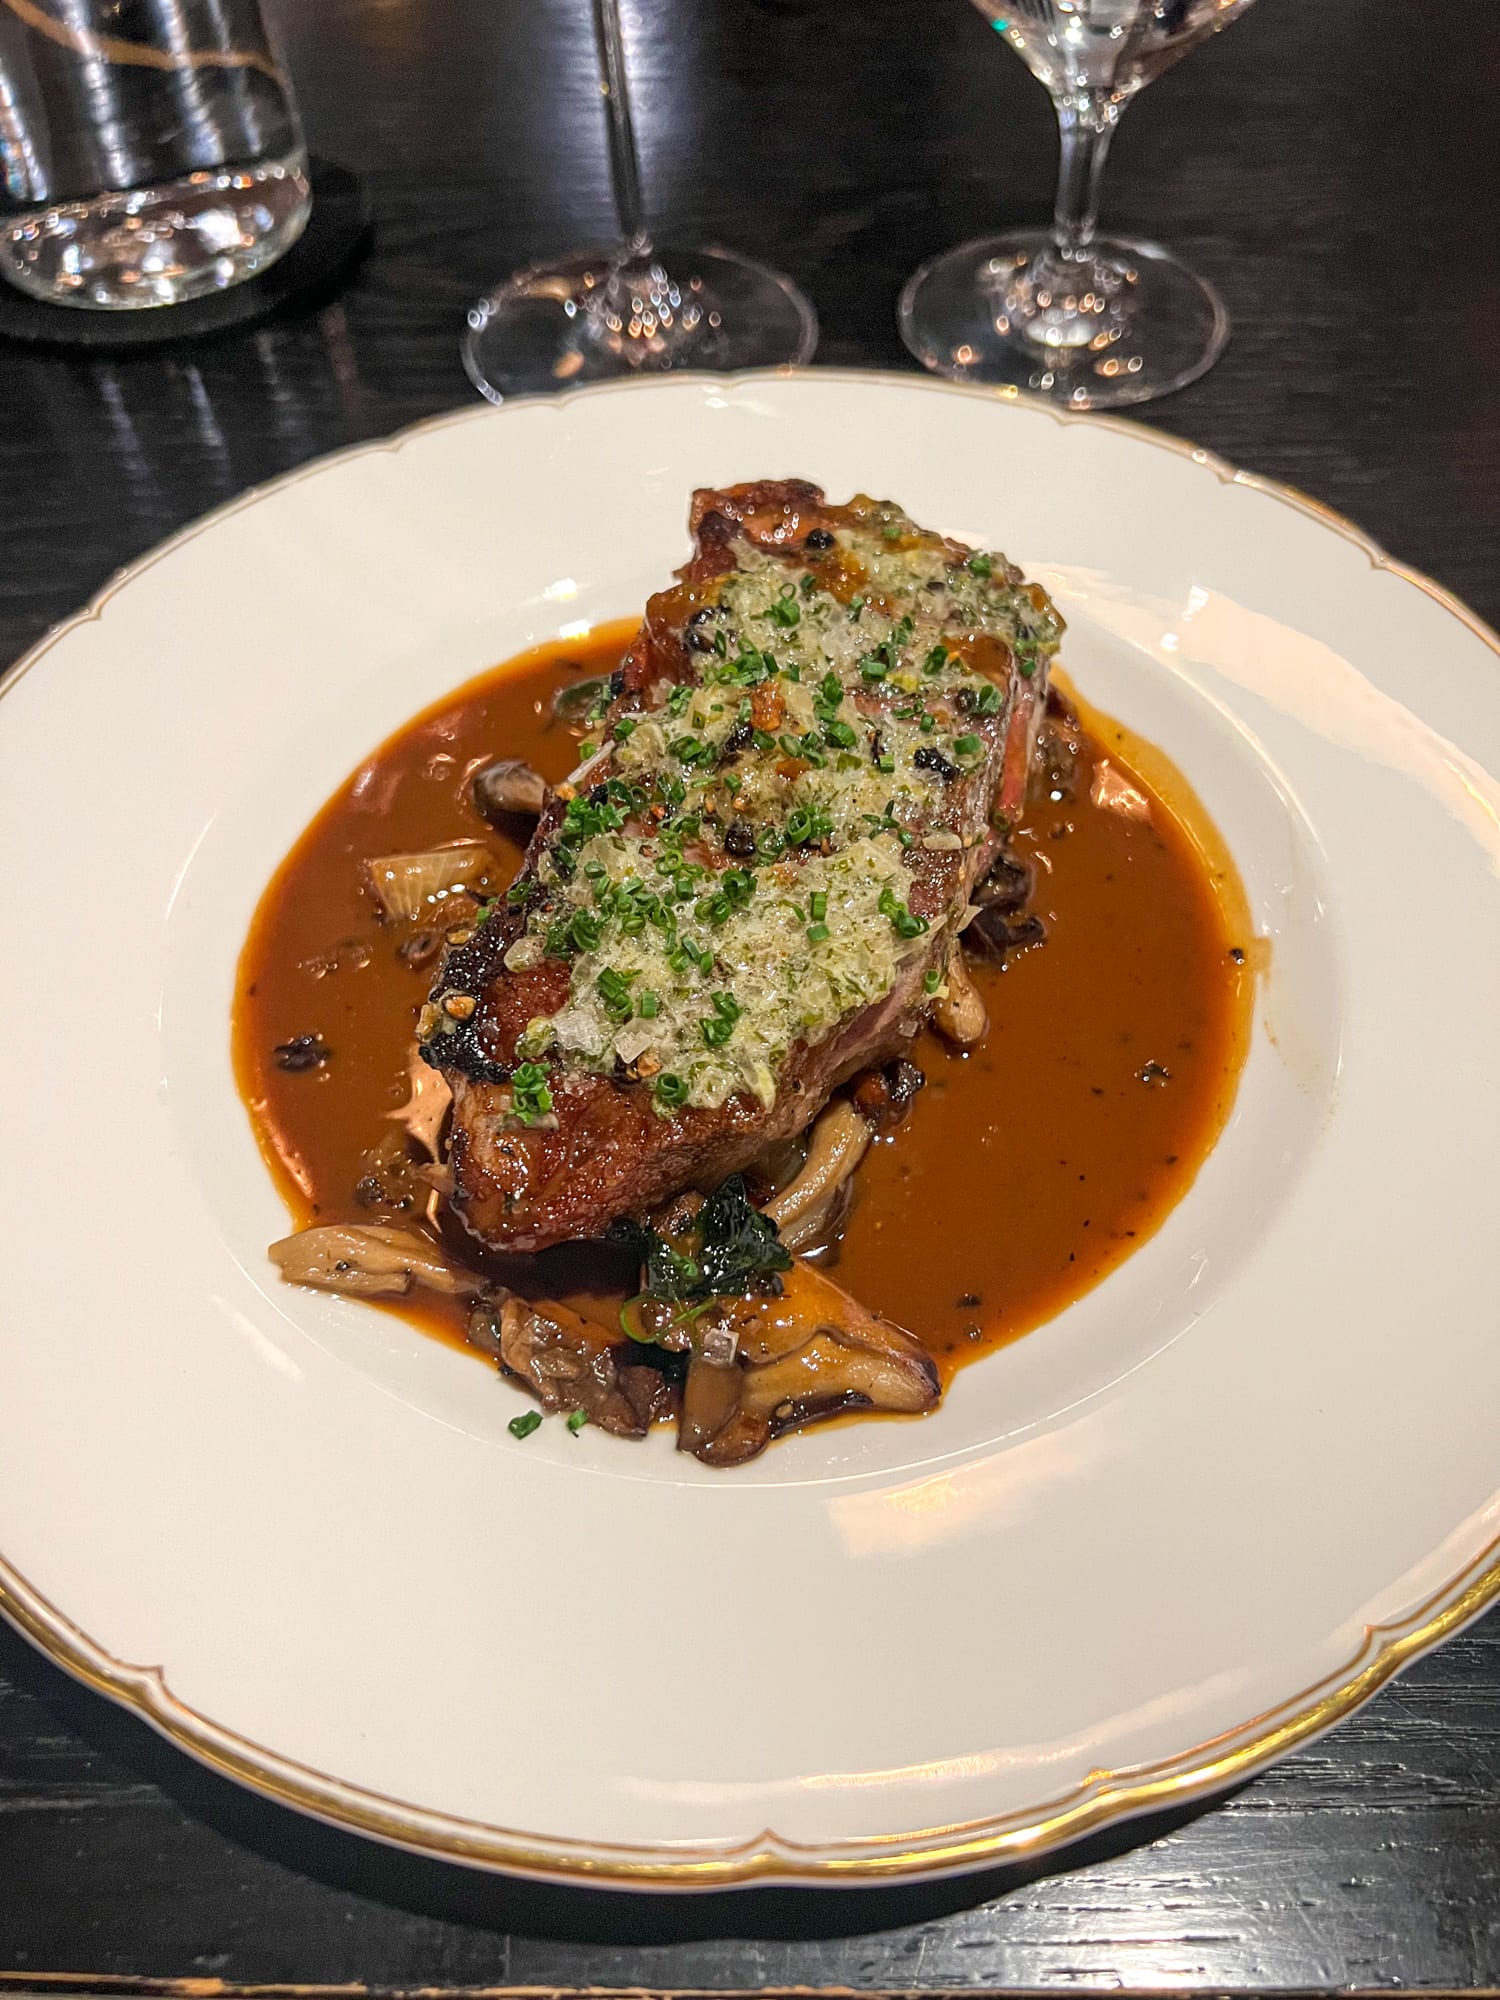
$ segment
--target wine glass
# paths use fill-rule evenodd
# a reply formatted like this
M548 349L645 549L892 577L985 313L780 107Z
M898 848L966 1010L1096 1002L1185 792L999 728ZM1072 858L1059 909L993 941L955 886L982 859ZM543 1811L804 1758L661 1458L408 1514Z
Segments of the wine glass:
M601 92L607 106L611 181L621 240L614 247L579 251L521 269L470 309L461 354L470 379L492 401L604 379L684 367L719 370L806 363L817 345L817 321L811 304L785 276L742 255L722 248L674 249L656 246L647 227L628 87L619 0L592 0Z
M1002 383L1077 409L1117 407L1164 395L1201 375L1220 354L1228 335L1228 317L1214 289L1158 244L1096 235L1098 188L1111 137L1130 98L1198 43L1230 23L1252 0L975 0L981 11L1021 56L1052 97L1060 126L1061 158L1053 229L1018 231L968 242L929 261L910 278L900 300L899 321L904 342L926 367L961 379Z

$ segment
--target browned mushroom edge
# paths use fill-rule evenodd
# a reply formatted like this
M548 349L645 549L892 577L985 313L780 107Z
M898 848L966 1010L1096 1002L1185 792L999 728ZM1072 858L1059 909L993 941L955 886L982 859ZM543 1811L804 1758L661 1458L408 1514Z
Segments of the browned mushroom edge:
M967 970L961 939L954 938L944 965L943 981L934 999L931 1015L933 1026L953 1046L963 1049L975 1046L985 1034L988 1023L985 1005Z
M714 1325L734 1338L733 1358L712 1360L706 1347L691 1358L683 1391L679 1448L718 1468L745 1463L781 1434L856 1407L911 1415L932 1409L940 1398L940 1380L932 1358L913 1335L871 1312L802 1258L783 1277L780 1296L719 1301Z
M504 829L516 816L538 818L545 807L548 790L546 782L530 764L515 758L496 758L480 767L470 780L470 794L476 813L488 823Z
M366 881L386 920L410 923L422 917L438 922L452 922L460 909L455 899L461 891L476 902L500 886L502 872L492 849L482 840L456 842L422 851L372 857L364 865ZM472 903L466 900L462 908L472 910Z

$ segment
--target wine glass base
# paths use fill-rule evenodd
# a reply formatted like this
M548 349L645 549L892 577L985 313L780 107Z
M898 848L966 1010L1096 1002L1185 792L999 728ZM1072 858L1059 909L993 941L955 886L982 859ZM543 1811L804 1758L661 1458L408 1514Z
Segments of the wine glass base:
M1018 231L962 244L923 265L905 285L897 315L904 343L925 367L960 380L999 384L1078 410L1116 408L1161 397L1196 379L1216 361L1229 335L1228 317L1216 291L1166 250L1155 244L1115 238L1096 238L1091 254L1110 269L1109 299L1098 299L1093 332L1038 311L1028 278L1034 263L1051 249L1051 237L1043 231ZM1086 335L1077 345L1064 344L1070 332Z
M479 391L496 404L518 396L673 369L724 371L807 363L817 345L817 320L811 305L787 277L748 258L720 249L685 249L654 246L646 259L623 247L585 251L525 268L471 308L461 351L465 368Z

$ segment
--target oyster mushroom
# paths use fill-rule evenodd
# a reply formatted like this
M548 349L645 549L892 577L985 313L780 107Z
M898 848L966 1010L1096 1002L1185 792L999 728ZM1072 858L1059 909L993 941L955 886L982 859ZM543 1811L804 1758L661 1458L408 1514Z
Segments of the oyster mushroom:
M452 1263L430 1239L409 1229L379 1224L332 1224L305 1229L269 1245L268 1254L286 1281L361 1297L400 1297L417 1285L452 1296L476 1296L486 1290L485 1279Z
M953 1045L960 1048L970 1048L983 1037L987 1027L987 1014L984 1003L967 971L961 944L955 939L950 946L943 976L944 986L932 1009L933 1026Z
M847 1182L867 1150L872 1136L871 1126L848 1099L838 1098L824 1111L813 1126L806 1156L796 1176L763 1206L762 1212L776 1225L785 1248L797 1252L825 1238L845 1195Z
M545 805L548 787L538 772L522 759L498 758L485 763L471 778L470 795L476 812L488 823L502 827L516 815L539 817Z
M429 850L372 857L364 865L368 882L385 918L411 922L424 914L437 917L453 894L461 889L477 899L483 896L496 871L495 856L483 841L462 841Z
M781 1294L722 1301L716 1331L734 1336L734 1360L728 1363L695 1353L684 1386L678 1445L714 1467L743 1463L784 1432L855 1407L913 1414L933 1408L940 1396L939 1378L931 1357L912 1335L869 1310L800 1258L784 1276Z

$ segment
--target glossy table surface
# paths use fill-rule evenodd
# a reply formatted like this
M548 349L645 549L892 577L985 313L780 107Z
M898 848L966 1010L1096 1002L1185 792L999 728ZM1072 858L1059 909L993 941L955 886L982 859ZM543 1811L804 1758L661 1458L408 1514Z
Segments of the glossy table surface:
M297 1819L194 1766L129 1717L75 1686L0 1625L0 1987L54 1984L58 1975L376 1986L957 1987L1500 1985L1500 1613L1423 1662L1332 1735L1213 1807L1120 1829L1045 1866L922 1889L651 1900L539 1888L411 1859ZM1231 346L1213 373L1142 418L1309 492L1500 622L1500 264L1491 209L1500 161L1500 8L1486 0L1263 0L1231 31L1153 87L1126 120L1109 167L1107 218L1127 233L1166 236L1220 286L1235 322ZM520 260L609 234L610 206L586 0L275 0L313 148L365 176L377 229L372 253L331 303L192 344L110 361L0 348L0 657L11 659L132 557L198 514L299 462L467 400L456 340L469 299ZM893 313L901 279L921 258L966 235L1046 216L1054 154L1046 99L964 0L624 0L649 205L662 234L729 241L792 272L818 303L825 364L906 367Z

